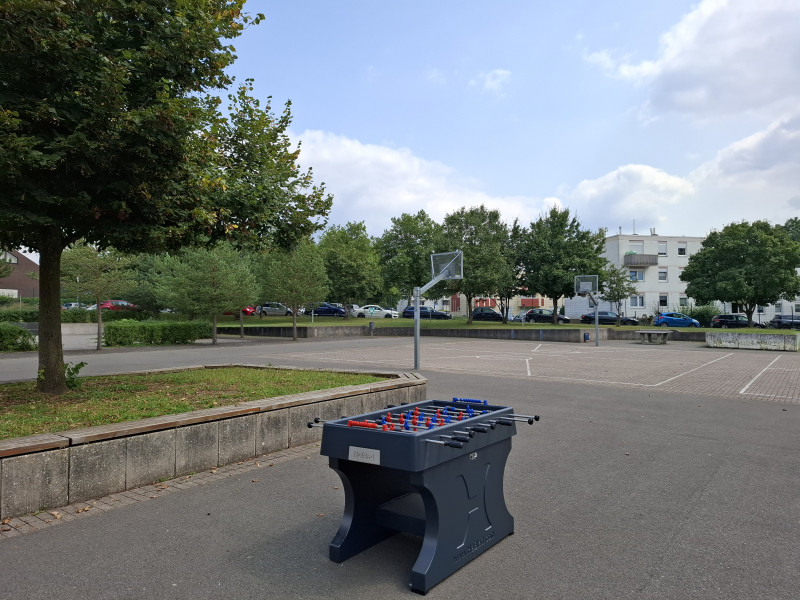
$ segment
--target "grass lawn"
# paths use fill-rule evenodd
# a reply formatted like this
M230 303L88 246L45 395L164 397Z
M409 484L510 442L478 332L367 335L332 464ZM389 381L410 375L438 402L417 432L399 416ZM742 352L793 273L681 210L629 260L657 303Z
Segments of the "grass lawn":
M58 397L52 397L35 391L35 382L0 384L0 439L55 432L236 404L241 402L336 387L377 382L384 378L363 374L274 369L220 368L147 375L124 375L89 377L80 378L81 386Z

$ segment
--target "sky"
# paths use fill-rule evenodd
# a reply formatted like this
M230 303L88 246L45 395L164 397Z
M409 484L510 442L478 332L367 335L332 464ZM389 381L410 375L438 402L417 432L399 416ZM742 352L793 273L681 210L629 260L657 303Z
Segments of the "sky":
M233 41L238 59L231 71L239 81L254 78L256 95L279 113L288 99L292 102L291 138L301 144L300 163L335 197L328 225L363 221L370 235L379 236L403 213L425 211L438 222L461 207L483 206L499 210L504 220L530 225L554 205L571 210L585 228L629 235L703 236L732 222L766 220L778 225L800 214L800 0L604 0L493 0L407 0L399 3L374 0L248 0L247 12L265 14L266 20Z

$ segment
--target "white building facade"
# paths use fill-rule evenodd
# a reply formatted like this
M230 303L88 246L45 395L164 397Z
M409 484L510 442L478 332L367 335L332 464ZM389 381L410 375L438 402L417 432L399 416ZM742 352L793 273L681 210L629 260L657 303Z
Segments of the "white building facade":
M689 257L701 249L704 238L684 236L659 236L652 229L649 235L618 235L607 237L604 255L614 266L625 269L636 286L637 293L623 302L621 313L627 316L639 317L660 312L685 310L694 301L685 294L686 283L680 280L680 275L688 263ZM578 318L592 309L588 298L577 297L565 300L565 314L571 318ZM602 301L599 309L616 311L616 306Z

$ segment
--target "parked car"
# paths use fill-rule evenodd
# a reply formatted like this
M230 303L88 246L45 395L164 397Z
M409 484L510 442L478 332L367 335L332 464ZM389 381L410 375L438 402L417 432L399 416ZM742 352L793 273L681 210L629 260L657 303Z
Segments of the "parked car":
M241 309L241 313L247 316L251 316L256 314L256 307L252 306L246 306ZM222 314L227 315L236 315L238 320L239 311L235 312L231 311L227 311Z
M489 307L477 307L473 309L472 316L473 321L491 321L502 322L503 318L501 314Z
M711 328L746 328L750 326L746 315L738 313L739 314L727 314L715 315L711 320ZM752 325L755 327L763 328L767 326L756 322L755 321Z
M108 300L100 303L99 308L102 310L134 310L138 308L137 305L124 300ZM86 308L88 310L97 310L98 305L94 304Z
M699 327L700 325L698 321L684 314L675 312L670 312L668 313L662 313L657 316L654 321L654 325L666 327Z
M453 319L451 314L439 311L427 306L420 306L420 319ZM405 308L402 313L402 318L414 318L414 309L413 305Z
M82 309L86 309L87 307L86 303L74 302L67 302L62 305L61 309L63 310Z
M256 306L256 314L260 316L290 316L293 314L292 310L281 303L277 302L266 302Z
M350 315L359 318L398 318L400 314L395 310L390 308L386 308L376 305L366 305L361 307L357 307L351 311Z
M306 307L306 314L310 314L313 316L323 316L346 317L345 309L330 303L324 302L312 304Z
M770 323L771 327L780 329L787 328L791 328L800 329L800 314L779 314L774 316Z
M601 324L611 324L615 325L617 323L618 315L616 312L608 311L598 311L598 322ZM620 316L620 325L638 325L638 321L636 318ZM586 314L580 316L581 323L594 323L594 312Z
M534 308L524 313L525 322L546 323L552 323L553 319L552 320L553 311L549 309L539 308ZM558 323L570 323L570 319L564 316L559 314L557 318Z

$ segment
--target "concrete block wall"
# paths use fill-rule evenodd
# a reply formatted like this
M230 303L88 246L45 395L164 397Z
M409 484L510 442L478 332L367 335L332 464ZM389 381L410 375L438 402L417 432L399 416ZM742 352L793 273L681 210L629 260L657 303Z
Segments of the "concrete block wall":
M793 333L787 334L749 333L745 334L728 331L705 332L706 346L716 348L729 348L796 352L800 351L800 336Z
M389 404L409 403L426 400L426 379L412 373L383 374L392 378L377 383L331 389L242 403L237 405L79 430L0 441L0 520L100 497L157 482L320 440L322 428L308 428L307 423L315 417L333 419L380 409Z

